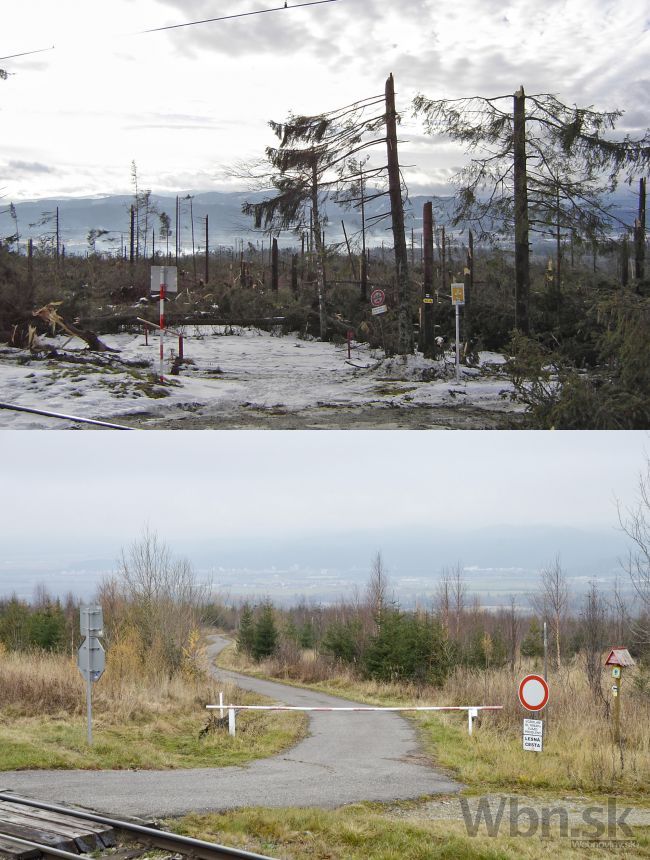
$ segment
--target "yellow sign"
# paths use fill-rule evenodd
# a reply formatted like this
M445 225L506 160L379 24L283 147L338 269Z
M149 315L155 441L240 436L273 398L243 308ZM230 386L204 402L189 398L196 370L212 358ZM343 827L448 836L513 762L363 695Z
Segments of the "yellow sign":
M465 291L464 284L458 283L453 283L451 286L451 292L452 304L465 304Z
M432 304L434 303L434 299L431 297L427 297L423 298L423 303L428 304Z

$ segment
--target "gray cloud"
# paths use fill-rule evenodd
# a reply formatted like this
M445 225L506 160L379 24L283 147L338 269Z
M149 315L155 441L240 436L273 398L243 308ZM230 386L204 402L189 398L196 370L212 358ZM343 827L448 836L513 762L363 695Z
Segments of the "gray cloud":
M307 17L302 11L282 10L233 20L217 21L168 31L167 36L170 43L180 55L192 58L196 56L197 51L217 51L231 57L257 57L268 53L292 55L304 51L326 62L334 61L339 55L327 17L331 8L311 9L312 14ZM177 11L169 23L177 23L219 17L212 2L202 0L186 3L179 0L160 0ZM250 3L241 12L250 12L262 8L276 9L275 3Z
M29 162L18 160L10 160L7 164L7 168L17 174L25 175L26 174L46 174L55 173L54 169L40 162Z

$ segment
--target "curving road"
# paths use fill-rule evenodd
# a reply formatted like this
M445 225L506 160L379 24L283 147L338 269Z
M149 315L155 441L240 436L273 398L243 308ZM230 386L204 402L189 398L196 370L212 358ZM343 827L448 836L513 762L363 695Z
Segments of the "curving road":
M394 713L329 713L310 714L310 736L288 751L241 767L207 768L167 771L25 771L0 773L0 789L44 800L95 808L116 816L157 817L179 815L192 811L205 811L254 806L311 806L329 808L361 800L388 801L458 791L461 786L434 769L420 753L414 729L405 719ZM228 678L243 688L257 692L288 705L329 706L358 704L326 694L253 678L215 668L216 677ZM228 641L215 635L209 648L213 656L225 647Z

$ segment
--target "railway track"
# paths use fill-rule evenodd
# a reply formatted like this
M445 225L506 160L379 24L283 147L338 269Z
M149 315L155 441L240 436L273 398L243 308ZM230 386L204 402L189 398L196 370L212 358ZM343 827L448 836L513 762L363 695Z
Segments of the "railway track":
M134 860L153 847L168 853L175 860L186 857L198 860L229 860L236 857L245 860L271 860L266 856L164 831L148 825L115 819L96 813L38 801L5 792L0 792L0 856L18 860L34 860L41 857L54 857L63 860L79 860L82 856L90 854L97 860Z

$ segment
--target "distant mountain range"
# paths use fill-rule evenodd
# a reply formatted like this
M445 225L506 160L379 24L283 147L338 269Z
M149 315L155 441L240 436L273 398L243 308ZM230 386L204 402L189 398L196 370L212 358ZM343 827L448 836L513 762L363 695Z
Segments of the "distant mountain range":
M98 198L47 198L15 204L21 248L25 247L28 237L37 242L40 236L52 236L55 229L53 216L58 206L61 241L70 253L83 253L89 249L88 234L91 229L111 231L96 242L98 251L120 251L120 247L128 247L130 218L129 210L134 198L125 194ZM242 215L243 202L262 200L265 195L261 193L233 192L207 192L192 195L195 249L205 249L205 216L209 221L209 246L215 249L219 246L233 247L240 241L262 245L265 240L264 232L253 230L252 218ZM344 242L342 220L351 242L362 226L358 212L345 210L330 200L327 205L326 242ZM192 250L192 229L189 201L185 195L181 195L181 244L186 253ZM371 227L367 232L367 242L372 246L381 246L382 240L392 246L389 220ZM151 195L151 203L158 213L166 213L170 218L174 232L175 197ZM453 199L435 199L437 223L448 223ZM421 219L412 214L420 212L427 197L417 197L412 200L408 231L412 225L419 234ZM0 215L0 238L15 234L15 225L7 210ZM369 202L366 213L369 220L388 209L388 198ZM156 232L156 248L161 249L159 217L154 214L149 221L148 251L151 252L151 228ZM280 239L282 246L296 246L301 240L288 230ZM173 234L170 240L170 250L174 250L175 240Z
M40 238L51 238L55 231L55 212L59 209L60 240L69 253L84 253L89 250L88 236L90 229L110 231L97 240L97 251L118 253L129 244L130 207L134 198L128 194L93 198L46 198L14 204L22 253L30 237L37 244ZM212 249L234 247L250 242L257 247L262 247L266 239L262 232L253 230L252 219L243 215L241 209L244 202L262 200L266 194L245 192L205 192L192 195L195 249L205 249L205 217L209 222L209 244ZM406 210L407 245L414 236L416 253L419 253L422 224L422 209L425 202L432 201L434 220L437 225L449 227L455 198L418 195L408 199ZM354 244L361 229L361 216L356 210L345 210L330 199L326 207L326 240L329 244L345 242L342 221L349 239ZM367 231L366 243L371 247L392 246L392 235L389 218L377 222L376 217L389 210L388 197L370 201L366 206L366 219L371 225ZM190 216L190 204L186 194L181 194L181 245L186 253L192 250L192 226ZM636 202L629 190L621 190L613 198L621 218L629 223L633 222ZM151 195L151 203L158 213L165 213L170 217L174 231L175 196ZM15 223L7 209L0 211L0 239L15 234ZM148 249L151 253L151 230L155 230L157 250L161 249L159 217L154 214L150 219ZM299 244L299 238L288 230L279 240L282 247L294 247ZM458 236L467 231L460 225L452 231ZM169 248L173 251L175 240L172 235Z
M349 598L356 592L363 593L374 554L381 551L390 582L390 591L403 606L430 603L442 570L462 565L469 592L479 595L484 605L504 605L511 595L517 595L520 606L526 606L539 581L539 571L558 556L568 579L573 599L579 601L593 579L607 592L619 577L623 593L632 589L619 560L626 558L626 541L615 528L583 529L555 526L504 526L462 529L397 529L387 524L385 528L324 535L320 534L248 540L237 538L198 538L174 541L174 555L187 556L200 578L209 579L222 594L233 598L260 599L267 595L279 603L291 603L302 596L311 601L335 602L341 596ZM90 598L101 578L116 569L120 541L80 539L73 547L61 540L49 540L45 551L17 541L7 546L0 576L0 597L14 592L29 599L36 584L43 581L53 593L64 594L68 591Z

